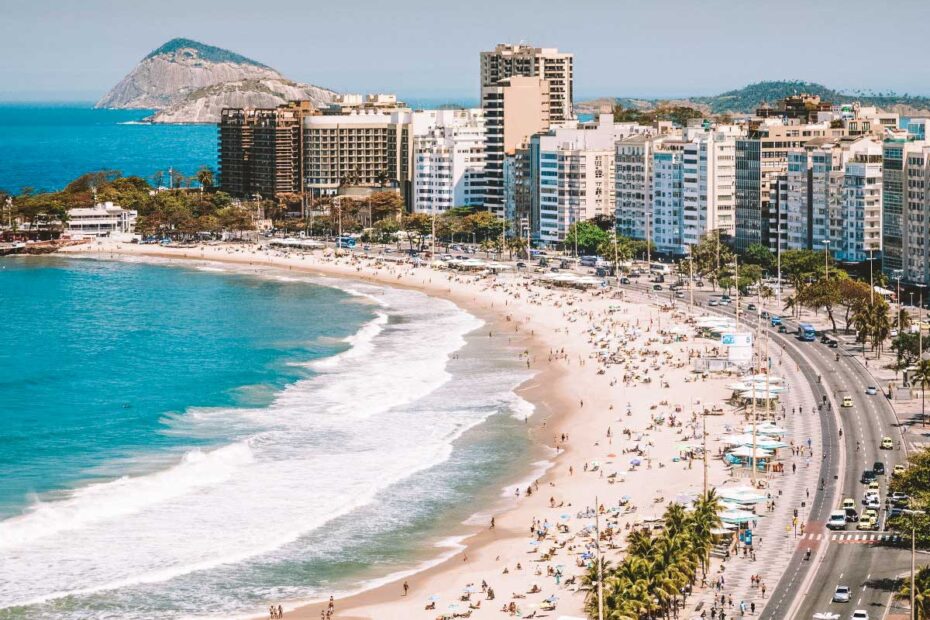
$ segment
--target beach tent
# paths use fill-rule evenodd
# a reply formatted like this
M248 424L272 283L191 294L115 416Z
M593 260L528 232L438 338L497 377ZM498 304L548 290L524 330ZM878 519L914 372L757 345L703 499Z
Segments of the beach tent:
M721 499L742 504L754 504L765 500L766 496L754 490L750 487L743 486L725 489L717 489L717 494Z
M753 458L753 450L751 446L741 446L729 452L734 456L744 458ZM768 450L762 449L757 447L755 453L755 458L766 458L771 456L773 454Z
M747 523L756 519L761 518L761 516L751 512L742 510L728 510L721 513L720 516L721 521L727 523L740 524Z
M757 433L768 435L782 435L787 434L787 430L767 422L758 424ZM743 427L744 433L752 433L754 425L750 424Z

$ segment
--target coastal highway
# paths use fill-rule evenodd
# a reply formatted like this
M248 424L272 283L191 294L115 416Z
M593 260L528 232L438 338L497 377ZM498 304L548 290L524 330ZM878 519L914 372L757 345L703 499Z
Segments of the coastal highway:
M863 470L871 468L876 461L884 462L887 474L880 478L882 500L887 496L887 481L894 465L905 460L896 417L890 403L882 394L882 389L855 357L856 351L841 344L837 350L817 342L801 342L793 335L795 324L786 320L789 333L779 335L766 320L762 325L798 366L820 401L826 396L832 411L840 411L838 416L824 408L821 417L825 457L821 456L821 474L826 486L815 493L805 527L805 534L781 579L773 591L761 617L770 620L786 618L811 618L817 612L832 612L848 619L854 609L866 609L874 620L882 618L891 595L890 584L895 577L909 570L909 546L882 543L865 536L882 533L857 531L856 524L847 524L847 532L831 532L824 527L829 514L846 497L853 498L860 513L863 508L861 501L865 488L859 481ZM853 592L850 603L832 603L832 596L836 585L848 585ZM707 302L718 294L695 290L695 301L707 310ZM746 312L743 304L740 319L753 328L757 319L755 312ZM634 283L624 287L650 294L652 283ZM880 450L880 441L883 436L893 437L895 450ZM713 307L715 311L732 316L736 313L733 305ZM853 408L838 407L847 394L853 399ZM865 388L873 385L879 389L877 396L866 395ZM666 286L664 290L655 292L659 299L670 296ZM812 550L811 561L805 559L807 548ZM687 295L676 302L687 304L689 300ZM883 527L886 515L883 509L880 520ZM844 453L839 452L841 440Z

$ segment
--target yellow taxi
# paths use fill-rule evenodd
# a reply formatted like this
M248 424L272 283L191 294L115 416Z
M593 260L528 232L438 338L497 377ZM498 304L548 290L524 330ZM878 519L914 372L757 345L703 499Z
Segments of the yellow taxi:
M860 519L858 523L857 529L862 530L873 530L877 529L878 522L876 516L865 513Z
M851 396L845 396L842 401L842 405L840 405L844 408L850 408L853 406L853 402Z
M875 490L881 489L878 481L877 480L873 480L868 483L868 489Z
M905 472L907 467L903 464L896 464L893 468L893 474L901 474Z
M889 450L894 448L894 446L892 438L886 436L881 439L880 448Z
M855 501L851 498L845 498L842 503L842 509L846 510L851 509L855 509L856 505Z

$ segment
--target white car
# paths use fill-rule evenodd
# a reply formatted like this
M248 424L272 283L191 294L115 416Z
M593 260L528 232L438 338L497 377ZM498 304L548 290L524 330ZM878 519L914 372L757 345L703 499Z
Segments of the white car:
M864 392L868 395L876 395L877 393L877 388L874 386L868 386Z
M879 497L873 496L868 499L866 503L866 508L871 509L880 510L881 506L881 502Z
M849 602L851 598L851 592L850 587L846 586L838 585L835 590L832 601L842 603Z
M845 510L836 510L831 512L830 516L826 524L826 528L833 530L845 530L846 526L846 514Z
M866 610L855 610L851 616L851 620L869 620L870 616Z

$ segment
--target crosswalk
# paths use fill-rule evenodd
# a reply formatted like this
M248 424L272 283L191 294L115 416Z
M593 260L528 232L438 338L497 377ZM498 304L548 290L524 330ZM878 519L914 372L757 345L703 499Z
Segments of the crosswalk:
M802 540L815 541L822 541L827 540L841 544L880 544L878 543L892 544L901 542L903 539L900 535L885 533L837 533L807 533L800 537Z

